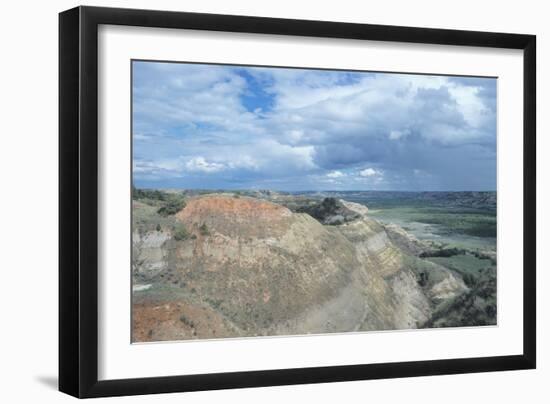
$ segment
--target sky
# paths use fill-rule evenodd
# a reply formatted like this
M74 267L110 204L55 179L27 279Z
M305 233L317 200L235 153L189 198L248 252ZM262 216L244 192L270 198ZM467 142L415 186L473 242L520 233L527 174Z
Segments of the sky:
M496 79L466 77L239 66L133 61L133 180L135 186L145 188L216 189L268 189L286 191L327 190L471 191L496 190Z

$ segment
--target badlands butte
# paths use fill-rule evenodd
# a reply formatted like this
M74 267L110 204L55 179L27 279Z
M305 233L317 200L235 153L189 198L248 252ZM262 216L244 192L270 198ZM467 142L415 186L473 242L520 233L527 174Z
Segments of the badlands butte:
M380 222L371 216L367 206L336 197L319 195L298 195L265 191L230 192L165 191L133 189L132 273L133 281L133 342L352 332L422 328L489 325L496 324L496 253L488 249L459 249L434 241L418 239L397 224ZM438 259L456 256L478 260L486 265L472 273L455 267L438 263Z

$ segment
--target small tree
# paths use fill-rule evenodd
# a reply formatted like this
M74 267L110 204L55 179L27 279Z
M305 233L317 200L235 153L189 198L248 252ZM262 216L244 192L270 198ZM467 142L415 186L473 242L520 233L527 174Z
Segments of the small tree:
M199 228L200 234L204 236L206 236L210 234L210 232L206 224L204 222Z
M418 281L419 285L422 287L426 286L428 282L429 277L428 273L424 272L421 272L420 274L420 278Z
M160 224L157 224L156 226L156 230L157 232L161 232L162 229Z

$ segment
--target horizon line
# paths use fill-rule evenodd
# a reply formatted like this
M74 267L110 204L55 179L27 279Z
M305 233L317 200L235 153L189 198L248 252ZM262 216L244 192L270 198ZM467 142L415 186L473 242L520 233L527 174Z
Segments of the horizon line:
M425 192L468 192L497 192L497 190L471 190L467 189L463 190L395 190L397 189L389 190L377 190L373 189L369 190L354 189L338 190L333 189L313 190L309 189L299 190L288 190L267 188L245 189L235 189L213 188L191 188L169 187L138 187L134 186L132 187L137 189L158 190L170 190L193 191L213 191L236 192L241 192L266 191L294 193L299 192L408 192L412 193Z

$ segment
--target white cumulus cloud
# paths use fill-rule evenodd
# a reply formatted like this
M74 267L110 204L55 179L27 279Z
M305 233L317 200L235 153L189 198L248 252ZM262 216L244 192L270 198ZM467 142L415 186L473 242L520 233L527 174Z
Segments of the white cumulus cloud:
M359 173L360 176L365 177L371 177L378 176L382 175L382 171L371 168L368 168L361 170Z
M333 171L325 175L328 177L331 178L340 178L345 176L345 174L340 171Z
M225 169L224 165L219 163L207 161L204 157L201 156L190 159L186 164L186 168L190 171L198 171L208 173L218 172Z

